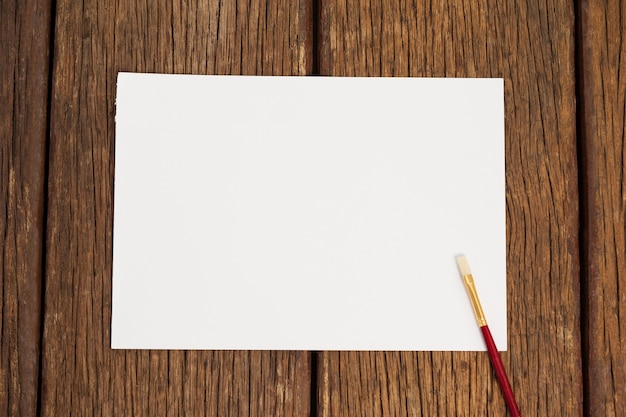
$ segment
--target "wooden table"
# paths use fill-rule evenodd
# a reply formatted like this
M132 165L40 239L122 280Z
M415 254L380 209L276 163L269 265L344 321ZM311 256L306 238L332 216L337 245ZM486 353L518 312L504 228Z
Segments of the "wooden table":
M214 74L470 77L501 77L505 78L509 351L502 355L524 416L626 416L626 140L626 6L619 0L441 0L395 0L323 1L315 0L95 1L45 0L39 1L1 0L0 9L0 267L1 276L0 415L13 416L157 416L468 416L505 415L505 406L484 352L111 351L110 346L115 84L117 71Z

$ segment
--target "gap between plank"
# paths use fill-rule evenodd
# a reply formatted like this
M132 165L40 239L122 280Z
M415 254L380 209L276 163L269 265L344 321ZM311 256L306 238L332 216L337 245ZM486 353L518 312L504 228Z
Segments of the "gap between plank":
M42 405L44 378L43 379L44 357L45 309L46 301L47 252L48 230L48 216L50 153L51 130L52 116L51 118L53 81L55 45L56 12L57 4L56 0L50 0L50 25L48 31L48 69L47 92L48 93L46 111L46 127L44 152L46 156L45 160L43 176L43 210L41 254L40 327L39 337L38 380L37 393L36 416L42 416Z
M588 270L589 261L588 246L588 219L589 205L587 167L588 163L585 142L585 104L584 73L585 69L583 41L583 16L581 0L576 0L574 7L574 43L576 118L576 139L578 183L579 221L578 244L579 248L579 282L580 288L579 297L580 321L579 328L581 340L581 360L583 416L590 416L589 402L586 398L589 393L589 367L588 305L589 299Z

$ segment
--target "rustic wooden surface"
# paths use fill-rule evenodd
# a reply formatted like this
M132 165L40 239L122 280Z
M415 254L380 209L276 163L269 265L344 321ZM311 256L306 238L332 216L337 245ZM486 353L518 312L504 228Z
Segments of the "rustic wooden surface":
M46 416L88 415L119 416L196 415L211 416L305 416L309 414L311 353L305 352L203 352L110 350L110 338L114 148L114 109L117 71L184 73L263 74L305 74L310 71L310 15L305 4L286 0L241 2L215 1L199 2L131 1L115 2L58 0L56 6L49 161L45 306L43 341L41 415Z
M287 352L113 351L109 348L113 178L115 78L118 70L208 74L294 74L501 77L505 78L509 311L509 351L503 355L523 415L553 415L618 416L626 414L625 253L624 153L626 84L624 41L626 10L618 0L578 0L575 6L564 0L501 2L494 0L403 0L316 2L306 0L175 2L73 2L66 0L32 2L0 1L0 275L0 415L218 415L325 416L504 415L504 403L484 352Z
M579 330L580 312L579 304L578 205L574 47L574 5L564 0L504 2L493 0L463 0L434 2L422 0L391 0L379 2L363 1L322 2L320 34L320 72L327 75L473 77L503 77L505 81L509 339L509 350L502 356L523 415L579 416L582 412L582 374ZM461 416L505 415L505 405L484 353L403 352L347 353L325 352L318 361L318 393L321 417L415 415Z
M46 141L49 65L49 46L51 7L49 1L25 2L17 0L1 0L0 5L0 275L2 282L0 295L0 416L35 416L37 411L41 323L42 249L44 229Z
M580 46L580 69L582 85L579 98L582 122L580 131L583 168L583 253L585 297L584 349L587 366L587 416L626 416L626 179L626 140L626 8L621 0L600 1L593 0L580 2L581 29Z

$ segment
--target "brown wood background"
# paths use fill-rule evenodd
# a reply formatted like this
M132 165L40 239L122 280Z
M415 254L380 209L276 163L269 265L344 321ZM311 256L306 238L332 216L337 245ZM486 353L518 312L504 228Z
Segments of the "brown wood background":
M476 77L505 78L509 335L509 351L502 355L524 416L626 416L626 186L625 182L626 60L626 7L621 0L504 0L295 0L222 0L30 1L4 0L0 2L0 240L0 416L114 415L309 416L464 416L505 415L505 407L485 352L112 351L110 340L115 79L118 71L214 74Z

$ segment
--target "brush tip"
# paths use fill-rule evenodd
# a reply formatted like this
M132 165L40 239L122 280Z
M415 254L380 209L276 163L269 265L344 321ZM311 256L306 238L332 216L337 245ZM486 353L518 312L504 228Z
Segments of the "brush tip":
M456 260L459 271L462 276L469 275L471 275L471 271L469 265L469 264L465 255L461 254L461 255L456 256Z

